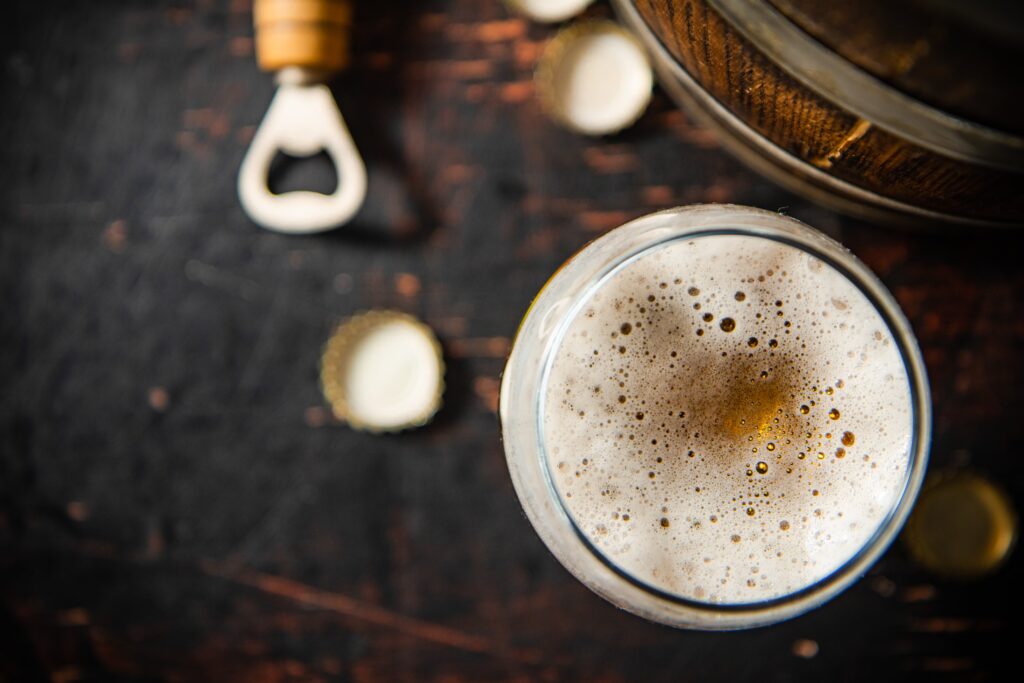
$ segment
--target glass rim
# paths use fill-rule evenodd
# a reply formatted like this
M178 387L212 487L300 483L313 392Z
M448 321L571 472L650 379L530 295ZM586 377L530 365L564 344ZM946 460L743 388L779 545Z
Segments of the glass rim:
M857 580L889 546L904 523L920 489L928 457L931 429L931 406L924 362L909 324L894 298L871 270L835 240L793 218L758 209L732 205L694 205L649 214L621 226L585 246L560 267L537 294L516 335L503 380L500 415L506 432L506 383L511 375L518 345L529 318L538 314L546 296L568 275L569 267L597 251L602 243L635 232L630 248L607 260L583 282L574 284L571 301L560 309L540 353L536 392L531 416L536 439L534 446L545 494L581 549L620 581L669 608L650 611L630 598L629 591L614 594L614 582L600 587L587 580L578 562L568 564L562 554L573 549L554 546L541 530L521 491L509 444L516 436L505 433L506 453L516 490L531 522L557 558L594 591L623 608L669 625L717 629L741 628L772 623L801 614L827 601ZM569 326L594 293L618 273L645 254L681 240L727 235L758 237L782 243L818 258L841 274L866 298L891 333L906 373L912 420L905 478L900 491L872 534L851 557L821 578L797 590L763 600L748 602L705 602L670 592L635 576L603 552L578 525L552 479L545 441L543 418L548 378L555 355ZM660 223L667 219L675 224L648 228L647 223ZM704 212L705 220L692 220Z

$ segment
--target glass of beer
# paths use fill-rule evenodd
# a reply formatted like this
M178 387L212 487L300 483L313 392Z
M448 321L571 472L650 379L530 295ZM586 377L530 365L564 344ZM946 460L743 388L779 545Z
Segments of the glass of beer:
M930 401L924 365L910 326L891 295L871 272L839 243L794 219L754 208L701 204L642 217L595 240L563 265L538 294L521 324L503 376L500 410L506 457L514 485L529 520L550 550L579 580L615 605L654 621L688 629L735 629L775 623L821 605L860 577L890 544L908 515L925 474L930 432Z

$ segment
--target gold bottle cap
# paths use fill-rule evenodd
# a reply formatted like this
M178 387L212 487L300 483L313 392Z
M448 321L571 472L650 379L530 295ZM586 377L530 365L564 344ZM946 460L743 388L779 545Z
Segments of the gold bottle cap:
M608 20L592 20L573 24L557 33L546 46L539 61L535 75L537 90L543 108L556 120L571 129L588 135L604 135L614 133L633 124L647 108L652 94L653 74L644 50L634 37L616 23Z
M594 0L506 0L512 9L535 21L549 23L563 21L582 12Z
M394 432L422 425L428 422L440 407L444 386L444 366L440 343L430 328L412 316L395 311L375 310L354 316L339 326L325 346L321 362L321 386L336 418L347 422L354 428L374 432Z
M1011 502L1006 494L987 479L970 472L933 476L922 491L904 532L904 539L911 554L918 563L937 574L955 578L975 578L988 573L998 567L1008 555L1014 545L1017 529L1017 519Z

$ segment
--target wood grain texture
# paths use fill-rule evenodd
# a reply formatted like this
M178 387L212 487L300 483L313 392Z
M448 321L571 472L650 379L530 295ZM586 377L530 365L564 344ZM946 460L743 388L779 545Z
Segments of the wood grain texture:
M659 95L638 125L613 139L583 139L548 122L532 96L532 67L551 28L528 24L491 0L441 0L356 4L352 66L336 84L337 97L370 169L369 195L363 211L346 230L307 238L276 235L252 226L238 207L234 187L241 156L272 95L272 82L254 63L249 2L77 1L18 4L14 34L0 44L0 387L0 681L579 681L992 679L1014 656L1022 563L1019 551L996 576L974 583L941 582L914 566L897 543L867 577L829 605L778 627L733 634L688 633L653 625L611 607L574 580L545 549L520 511L505 466L495 411L499 373L519 319L548 275L586 241L637 215L679 204L727 200L786 211L842 240L890 286L920 337L936 404L933 467L969 466L997 479L1021 502L1019 393L1024 377L1024 274L1012 236L1000 233L902 233L846 219L787 194L744 169ZM390 438L360 434L332 422L316 384L320 349L338 319L380 305L421 316L439 332L448 360L446 404L431 427ZM316 166L284 174L282 184L324 180Z
M811 91L760 52L703 0L636 0L635 4L646 22L678 62L707 92L761 136L808 165L874 193L915 206L953 215L1012 222L1024 220L1024 175L971 164L947 157L906 141Z

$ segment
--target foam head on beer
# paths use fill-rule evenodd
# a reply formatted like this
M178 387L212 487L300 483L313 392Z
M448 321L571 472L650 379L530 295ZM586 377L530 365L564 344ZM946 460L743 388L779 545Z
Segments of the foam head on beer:
M643 584L682 598L713 604L743 604L761 602L797 592L827 577L854 557L884 523L904 491L912 446L913 410L906 368L890 329L875 307L845 275L809 253L775 240L753 236L709 235L662 245L626 263L595 288L566 326L552 358L542 398L542 437L551 478L572 521L607 560Z

